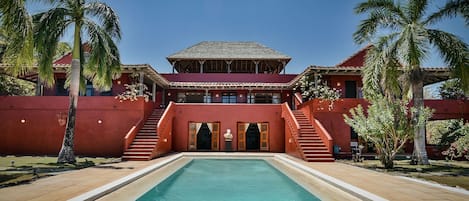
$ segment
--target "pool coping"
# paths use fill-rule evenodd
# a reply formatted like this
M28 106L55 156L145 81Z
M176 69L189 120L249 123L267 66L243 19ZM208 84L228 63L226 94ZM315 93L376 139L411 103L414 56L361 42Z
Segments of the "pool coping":
M70 201L95 200L104 196L120 188L145 176L158 169L183 157L192 157L205 158L203 157L224 158L230 157L237 158L275 158L305 173L309 174L330 184L362 200L388 200L355 186L325 174L297 162L289 158L290 156L280 153L249 153L223 152L215 152L217 153L209 152L206 153L202 152L184 152L168 156L165 160L158 162L138 171L92 190L70 199Z

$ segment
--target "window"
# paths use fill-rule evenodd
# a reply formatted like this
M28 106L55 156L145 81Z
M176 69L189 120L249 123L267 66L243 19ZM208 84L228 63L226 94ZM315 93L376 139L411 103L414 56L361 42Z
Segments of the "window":
M279 104L281 102L281 98L280 93L273 93L272 98L272 103L275 104Z
M94 94L94 90L93 85L91 81L87 81L86 87L85 96L93 96Z
M65 81L67 80L63 79L57 79L55 86L56 86L56 96L67 96L69 95L69 91L65 88Z
M234 92L224 92L226 93L222 93L222 103L237 103L237 94Z
M253 93L249 93L247 99L247 103L249 103L250 104L255 103L255 97Z
M204 98L204 103L211 103L211 94L209 93L205 95Z

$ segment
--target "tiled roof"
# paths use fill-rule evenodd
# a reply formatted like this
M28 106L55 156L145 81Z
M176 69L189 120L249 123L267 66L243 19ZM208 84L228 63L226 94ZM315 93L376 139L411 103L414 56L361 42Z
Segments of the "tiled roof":
M288 61L292 58L275 50L262 45L255 42L233 42L211 41L205 41L197 44L181 51L173 54L167 57L169 61L173 60L184 59L229 59L233 60L246 59L248 60L253 59L279 59Z
M368 45L357 52L342 62L336 65L338 67L363 67L365 62L365 58L368 50L371 46L372 45Z

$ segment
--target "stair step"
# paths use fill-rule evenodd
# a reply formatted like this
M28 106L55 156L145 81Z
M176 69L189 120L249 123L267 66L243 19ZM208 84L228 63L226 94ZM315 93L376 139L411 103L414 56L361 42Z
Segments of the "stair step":
M125 153L124 151L124 156L150 156L152 152L151 151L149 152L138 152L130 151L126 151Z
M140 161L146 161L150 160L150 157L148 156L123 156L122 159L125 160Z
M304 154L305 157L310 158L330 158L333 156L330 154L319 154L313 153L315 154Z
M158 140L152 139L134 139L133 143L131 144L156 144Z
M301 147L324 147L326 146L322 143L299 143Z
M135 139L157 139L160 138L156 135L137 135L136 134Z
M158 140L159 139L151 138L136 138L135 137L134 142L157 142Z
M151 148L130 148L125 152L151 152L154 150Z
M155 145L141 144L133 144L131 145L130 145L129 149L154 149L155 147Z

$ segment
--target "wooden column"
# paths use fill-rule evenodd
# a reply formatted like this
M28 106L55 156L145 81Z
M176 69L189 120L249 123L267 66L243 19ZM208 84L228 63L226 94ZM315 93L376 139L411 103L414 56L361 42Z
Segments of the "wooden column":
M172 73L174 74L175 73L175 69L176 61L172 61L174 62L171 62L172 68Z
M286 61L282 61L283 73L284 74L286 74Z
M139 90L139 95L142 96L143 96L144 89L143 85L144 79L144 74L142 70L140 73L139 71L139 85L140 83Z
M155 102L156 102L156 87L157 87L155 82L153 82L152 91L152 101Z
M200 73L203 73L203 66L205 62L205 60L199 60L200 68Z
M232 60L228 60L230 61L225 61L227 65L227 73L231 73L231 66Z
M253 61L255 65L255 74L256 74L260 73L257 71L259 71L258 66L259 68L258 64L259 66L260 61Z

